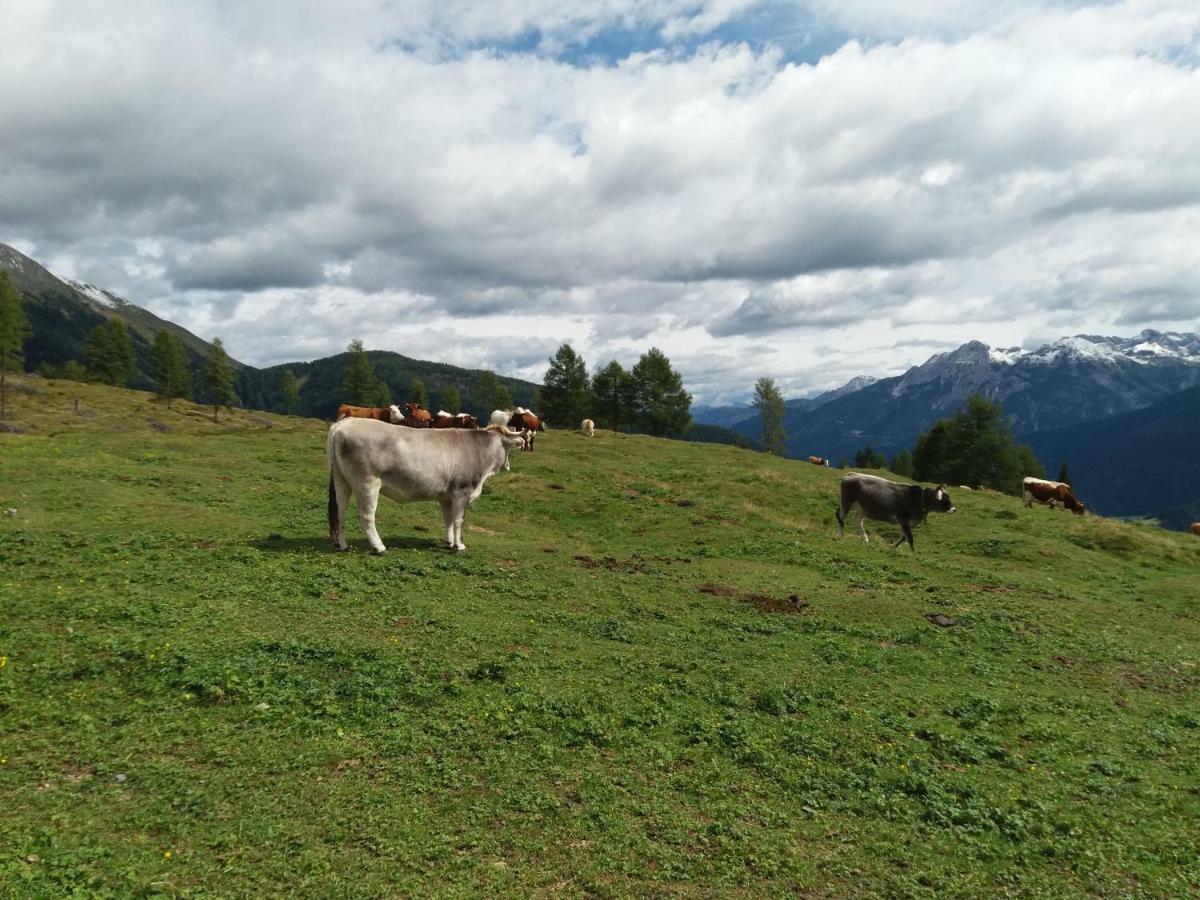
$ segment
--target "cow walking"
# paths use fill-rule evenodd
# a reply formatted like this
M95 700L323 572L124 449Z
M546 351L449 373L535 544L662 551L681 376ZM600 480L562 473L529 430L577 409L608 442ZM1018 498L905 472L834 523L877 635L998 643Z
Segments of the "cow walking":
M593 438L595 430L595 424L593 420L589 419L583 419L581 425L581 431L584 436Z
M346 418L331 425L326 442L330 471L328 505L329 536L340 552L348 549L341 527L352 495L355 499L358 516L374 554L387 552L374 525L379 494L400 502L435 500L441 505L449 550L465 551L461 531L467 508L480 494L485 480L506 466L508 451L525 444L525 436L505 429L465 430L401 429L373 419Z
M869 542L865 524L865 518L896 523L901 527L902 537L891 546L896 547L906 539L911 551L915 551L912 530L912 525L923 523L930 511L954 513L956 510L942 484L935 488L898 483L876 476L852 472L843 477L841 484L840 505L836 512L839 536L843 535L846 516L856 504L860 508L859 526L864 542Z

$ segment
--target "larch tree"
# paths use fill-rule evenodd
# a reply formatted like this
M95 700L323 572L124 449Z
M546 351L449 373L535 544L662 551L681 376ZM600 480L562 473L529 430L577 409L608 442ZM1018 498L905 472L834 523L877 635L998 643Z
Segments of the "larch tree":
M453 415L461 411L461 394L457 387L451 384L443 388L440 395L441 401L441 408Z
M361 406L369 405L376 399L377 389L377 380L372 366L361 341L356 338L351 341L347 348L348 356L344 365L343 376L343 398L345 403Z
M30 333L28 321L23 308L21 294L11 283L7 272L0 271L0 419L6 415L6 375L10 372L19 372L23 370L23 344Z
M485 405L491 410L510 410L513 406L513 401L510 390L498 377L493 371L485 371L481 377L479 385L484 397Z
M173 398L186 398L190 396L191 386L186 351L180 339L164 328L156 334L151 352L151 356L157 396L166 400L170 410Z
M281 375L280 389L284 400L285 409L290 416L298 414L300 406L300 393L299 384L292 370L287 368Z
M222 341L218 338L213 338L209 356L205 364L202 374L204 386L210 396L214 409L214 422L219 421L218 414L221 406L231 407L236 400L233 384L233 373L229 358L224 349Z
M428 409L429 404L428 391L424 382L420 379L414 378L411 383L410 390L410 402L415 403L418 407Z
M759 412L762 426L762 441L765 452L780 456L786 455L786 435L784 427L784 418L786 410L784 399L774 380L767 377L761 377L756 381L753 405Z
M136 357L133 343L123 321L114 317L99 325L90 333L83 346L84 361L89 375L102 383L120 387L127 386L136 371Z

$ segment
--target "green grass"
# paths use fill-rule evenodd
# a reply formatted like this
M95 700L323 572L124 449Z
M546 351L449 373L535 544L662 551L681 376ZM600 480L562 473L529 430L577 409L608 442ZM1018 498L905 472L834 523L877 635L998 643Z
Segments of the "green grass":
M490 482L466 519L466 555L443 552L436 505L380 503L379 527L390 554L372 558L353 517L349 555L326 546L323 423L246 412L216 426L190 403L170 412L140 393L29 379L10 420L27 433L0 435L0 507L18 511L0 519L0 893L36 897L162 894L227 896L534 895L829 896L1183 896L1200 892L1197 822L1200 818L1200 543L1195 537L1037 508L1000 495L951 491L960 512L916 530L917 553L888 549L897 529L876 523L871 544L837 536L832 516L840 473L742 450L599 432L595 440L553 430ZM935 612L958 621L945 629L926 619Z

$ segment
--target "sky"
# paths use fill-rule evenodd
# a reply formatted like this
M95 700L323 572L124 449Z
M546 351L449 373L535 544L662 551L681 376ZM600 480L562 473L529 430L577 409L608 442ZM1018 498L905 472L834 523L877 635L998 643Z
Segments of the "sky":
M1200 2L1179 0L1089 3L1042 0L490 0L296 0L285 4L260 0L21 0L0 15L0 238L62 275L98 285L208 338L221 337L233 357L261 366L340 353L349 342L540 381L555 348L568 341L594 369L614 358L629 366L651 345L667 353L699 403L740 402L760 376L773 377L787 396L813 395L863 373L886 377L968 340L1029 348L1071 333L1132 335L1144 328L1200 331Z

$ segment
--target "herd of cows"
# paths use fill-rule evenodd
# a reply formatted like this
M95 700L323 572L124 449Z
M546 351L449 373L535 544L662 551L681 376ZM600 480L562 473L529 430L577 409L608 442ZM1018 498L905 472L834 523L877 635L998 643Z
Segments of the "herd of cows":
M442 509L448 549L463 551L462 528L467 508L480 494L487 479L509 465L509 453L516 448L532 451L535 434L545 429L538 415L522 407L493 411L486 426L479 429L476 417L467 414L431 413L410 402L403 411L398 407L360 407L342 404L326 438L329 465L328 516L330 538L340 551L348 550L342 526L351 496L355 499L358 517L374 554L387 552L375 528L375 513L380 495L402 502L437 501ZM864 541L868 541L865 518L899 525L902 535L892 546L905 542L915 551L912 527L924 521L930 512L956 512L945 485L932 488L890 481L878 476L852 472L842 477L836 517L839 535L843 535L846 517L856 506L859 511L858 525ZM1087 510L1068 484L1027 476L1023 481L1023 498L1026 508L1038 503L1082 514ZM584 418L579 431L589 438L595 434L594 421ZM809 456L810 464L830 467L826 458ZM1200 536L1200 523L1194 523L1191 531Z

